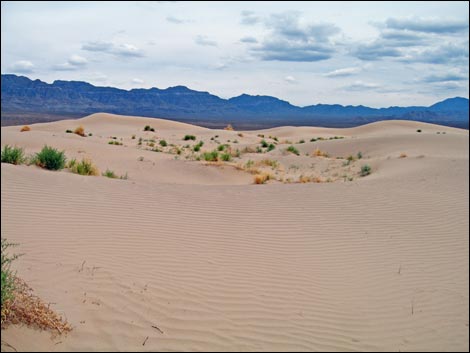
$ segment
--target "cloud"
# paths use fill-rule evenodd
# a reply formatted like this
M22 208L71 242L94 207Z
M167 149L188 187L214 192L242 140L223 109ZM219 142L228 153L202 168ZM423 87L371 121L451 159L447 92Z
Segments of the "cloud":
M241 37L240 42L245 43L258 43L258 40L256 38L249 36L247 36L242 38Z
M130 81L134 84L141 84L145 82L141 79L137 78L134 78Z
M335 70L324 74L323 76L328 77L343 77L355 75L361 71L361 68L357 67L349 67L351 68L347 68L337 69Z
M289 76L284 77L284 81L285 81L291 84L295 84L298 83L297 78L296 80L293 76L287 75Z
M22 73L30 73L34 72L35 65L31 62L26 60L21 60L12 64L9 68L9 69L11 72Z
M369 83L361 81L355 81L353 84L346 86L343 87L343 90L352 91L363 91L376 90L380 88L381 88L381 86L377 84L373 83Z
M365 44L357 46L352 52L353 55L362 60L369 61L379 60L385 57L399 57L403 54L397 49L393 47L388 47L379 41L375 42L370 44Z
M289 11L283 13L271 15L264 23L270 31L269 35L264 39L260 46L254 47L250 50L264 60L290 61L297 62L314 62L331 58L335 52L334 45L330 42L330 38L340 32L339 28L331 24L326 23L320 24L301 24L300 19L300 14L297 12Z
M415 17L410 19L402 19L390 18L386 20L385 24L387 28L395 29L400 30L406 30L418 32L442 34L453 34L463 32L468 32L468 20L464 20L434 19L429 19L419 18Z
M258 16L254 13L256 12L250 11L245 10L241 12L241 17L240 23L244 25L253 25L258 23L262 21L261 17Z
M100 52L122 57L144 57L143 53L135 46L131 44L123 43L118 43L102 41L94 41L86 43L81 46L83 50L95 52Z
M178 18L173 16L167 16L166 19L169 22L177 24L182 24L194 22L191 20Z
M58 71L75 71L80 69L84 67L88 64L88 60L86 58L76 55L72 55L65 63L59 64L53 66L52 69Z
M440 74L436 75L430 75L425 77L421 80L419 81L427 83L448 82L467 81L468 79L468 75L466 75L458 73L453 73L449 72L449 73Z
M218 46L217 42L209 39L208 38L207 36L199 35L194 39L194 40L196 44L203 46L212 46L216 47Z

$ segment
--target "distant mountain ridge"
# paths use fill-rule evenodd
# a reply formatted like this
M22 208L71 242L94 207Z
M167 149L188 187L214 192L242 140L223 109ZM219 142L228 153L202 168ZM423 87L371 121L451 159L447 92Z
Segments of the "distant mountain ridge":
M83 116L97 112L156 117L192 122L199 122L203 125L221 125L229 123L248 126L307 125L338 127L356 126L373 121L395 119L415 120L459 127L468 128L469 100L461 97L450 98L427 107L417 106L407 107L372 108L364 106L349 106L321 104L299 107L277 98L269 96L254 96L245 94L228 99L223 99L207 92L195 91L183 86L177 86L164 89L153 88L125 90L111 87L97 87L86 82L57 80L51 84L11 74L1 75L1 103L2 125L9 116L35 114L74 116Z

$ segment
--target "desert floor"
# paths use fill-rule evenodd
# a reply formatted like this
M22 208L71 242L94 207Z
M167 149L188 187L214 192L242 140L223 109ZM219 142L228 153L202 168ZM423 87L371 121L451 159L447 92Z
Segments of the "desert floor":
M213 130L166 120L97 114L81 119L31 125L31 131L20 133L20 126L1 127L1 143L23 147L28 155L37 152L46 144L64 151L69 159L90 158L102 173L108 168L127 180L73 174L67 169L55 173L35 166L1 164L1 236L20 244L18 251L26 254L14 263L19 276L74 327L72 333L60 336L21 326L11 326L2 332L2 340L19 350L70 351L90 350L173 351L267 351L301 350L306 351L405 351L418 350L469 351L469 131L416 122L386 121L349 129L332 129L309 127L283 127L259 131ZM207 162L200 159L200 153L222 148L230 161ZM84 137L65 132L81 125L90 136ZM361 166L371 165L371 175L360 176ZM269 179L265 185L254 184L254 177ZM292 144L300 155L285 151ZM186 134L196 136L196 140L182 140ZM204 143L197 153L194 148L202 139ZM262 140L275 148L261 147ZM142 131L149 124L155 131Z

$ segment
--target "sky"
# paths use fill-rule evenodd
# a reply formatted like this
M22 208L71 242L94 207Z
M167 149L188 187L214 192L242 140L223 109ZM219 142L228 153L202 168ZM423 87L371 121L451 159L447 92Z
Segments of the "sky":
M1 74L12 73L51 83L55 80L69 80L86 81L98 86L111 86L125 89L158 87L163 88L180 85L228 98L244 94L274 96L300 106L319 104L365 105L375 107L429 105L446 98L458 96L469 98L469 2L434 2L190 2L168 1L94 2L1 1Z

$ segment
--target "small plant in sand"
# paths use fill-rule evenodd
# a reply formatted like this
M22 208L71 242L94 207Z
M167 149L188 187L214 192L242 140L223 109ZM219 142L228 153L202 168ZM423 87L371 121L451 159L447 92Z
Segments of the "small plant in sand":
M229 153L223 153L222 155L221 153L221 157L220 155L222 161L229 162L231 159L231 154Z
M242 138L243 137L244 137L243 133L238 133L237 135Z
M10 243L3 237L1 239L1 319L2 325L5 320L8 314L8 304L12 302L14 298L15 282L15 274L10 268L12 262L17 259L20 255L15 254L11 255L7 253L8 248L16 246L18 244Z
M116 140L110 140L108 143L108 144L113 145L122 145L124 144Z
M263 134L258 134L257 136L261 138L264 138L266 136Z
M312 152L312 156L317 157L327 157L329 156L328 153L324 152L319 149L317 149Z
M363 155L361 151L360 150L357 154L357 159L362 159L363 157Z
M202 158L206 161L218 161L218 151L214 150L215 151L207 152L206 152L202 154Z
M97 168L93 164L90 160L86 159L82 159L82 161L80 162L75 163L73 167L69 169L71 170L71 172L76 174L90 176L95 176L99 175L99 172Z
M267 150L267 152L269 152L275 149L275 145L273 144L269 144Z
M43 168L50 170L60 170L64 168L66 164L66 159L64 151L58 151L57 149L50 147L46 145L42 149L42 150L33 157L31 162Z
M135 139L136 137L135 133L134 135L131 136L131 139Z
M229 131L233 131L234 129L231 124L229 124L223 129Z
M141 136L138 141L138 145L142 145L142 142L143 140Z
M300 175L299 177L299 181L297 182L302 183L308 183L312 181L312 178L308 176L304 175Z
M85 131L83 127L84 126L80 126L78 127L74 130L74 134L76 134L80 136L84 137L86 136Z
M271 179L271 175L267 173L262 173L260 174L256 174L254 177L254 184L264 184L269 180Z
M73 131L69 129L68 129L64 132L69 133L73 133Z
M196 136L192 135L185 135L183 139L185 141L191 140L195 141L196 140Z
M421 133L423 131L421 129L417 129L416 132Z
M407 156L407 154L405 153L401 153L399 157L400 158L406 158Z
M6 144L1 152L1 163L7 163L17 165L21 164L25 162L24 150L21 148L16 147L12 147Z
M103 176L110 178L117 178L117 176L112 170L106 169L106 171L102 173L102 177Z
M273 138L274 141L278 142L278 139L275 135Z
M219 151L224 151L224 150L226 147L226 145L219 145L217 149Z
M261 145L261 147L266 148L269 146L267 142L263 139L260 143Z
M32 129L28 126L27 125L23 126L20 130L20 132L26 132L31 130Z
M160 146L165 147L167 147L168 143L167 144L166 140L160 140L159 142Z
M268 166L274 169L278 168L279 166L279 162L275 160L268 159L264 159L258 162L258 164L262 166L263 165Z
M154 128L148 125L147 124L144 128L144 131L150 131L154 132L155 130Z
M285 150L288 152L298 155L300 155L299 151L293 146L292 145L290 146Z
M298 144L302 144L306 142L304 141L306 140L302 139L300 140L299 140Z
M366 164L361 167L361 170L360 175L363 177L369 175L371 172L371 168L370 166Z

